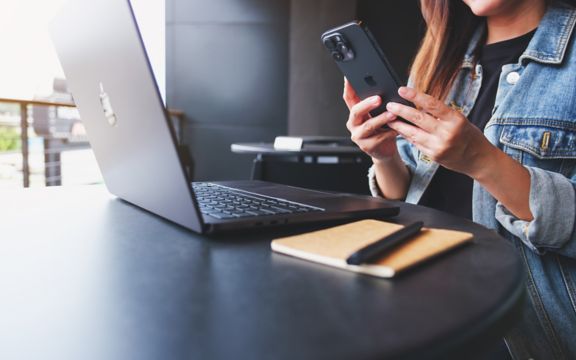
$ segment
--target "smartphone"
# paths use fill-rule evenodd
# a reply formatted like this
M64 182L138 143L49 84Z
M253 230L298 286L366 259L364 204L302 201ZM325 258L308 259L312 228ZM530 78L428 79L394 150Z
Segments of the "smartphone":
M324 32L321 37L322 42L344 75L348 80L358 95L362 99L377 95L381 97L382 103L379 107L370 112L371 116L377 116L386 110L386 104L391 101L411 106L412 104L398 95L398 89L402 83L367 27L359 21L354 21Z

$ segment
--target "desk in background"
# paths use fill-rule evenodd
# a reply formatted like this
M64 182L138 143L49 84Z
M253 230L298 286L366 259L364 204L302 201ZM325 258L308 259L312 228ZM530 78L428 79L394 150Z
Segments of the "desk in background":
M247 154L255 156L251 176L253 180L261 180L319 190L343 192L370 195L367 177L368 170L372 163L371 159L356 146L350 145L346 146L340 145L306 145L300 150L278 150L270 143L240 143L231 145L232 152L239 154Z
M474 244L462 248L392 280L385 280L339 270L270 252L270 240L279 236L303 232L304 227L210 238L193 233L111 196L100 186L2 191L0 251L0 308L1 360L76 359L90 360L203 359L365 359L449 357L466 358L462 349L476 352L488 341L499 337L512 325L523 296L524 286L521 264L512 246L494 232L468 221L426 208L400 203L401 213L396 219L400 224L422 219L427 226L442 227L474 232Z

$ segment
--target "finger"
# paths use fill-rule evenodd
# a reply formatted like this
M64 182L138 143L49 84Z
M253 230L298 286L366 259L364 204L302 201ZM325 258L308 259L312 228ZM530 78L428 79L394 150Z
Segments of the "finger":
M395 130L391 130L393 131L404 138L410 143L416 147L420 152L432 159L431 153L432 154L433 154L432 150L427 146L421 143L417 142L415 137L410 138L405 136L401 134ZM397 122L390 123L390 125L389 125L391 129L397 127L397 124L402 122L398 121L395 121Z
M352 127L357 126L363 123L369 116L369 112L377 108L381 104L381 100L379 96L372 96L355 104L350 110L349 122Z
M418 127L427 132L432 133L436 133L439 123L438 119L435 118L426 113L409 106L397 103L389 102L386 107L388 111L394 114L411 122Z
M382 132L386 132L390 129L382 128L388 123L397 119L396 115L389 112L385 112L375 117L367 120L362 124L359 134L360 138L366 138Z
M432 138L432 135L421 129L415 126L406 123L402 121L392 121L387 125L401 136L413 144L429 150Z
M365 141L376 138L380 136L394 131L388 127L383 126L388 122L394 121L395 117L393 114L387 112L384 114L382 114L377 117L369 119L361 125L350 129L351 134L351 138L354 142L358 144Z
M427 113L437 118L444 119L450 119L452 114L454 110L449 107L439 100L431 96L408 87L400 87L398 91L399 95L403 98L412 102L418 107Z
M348 108L350 109L356 104L361 101L357 94L345 76L344 81L344 85L343 98Z

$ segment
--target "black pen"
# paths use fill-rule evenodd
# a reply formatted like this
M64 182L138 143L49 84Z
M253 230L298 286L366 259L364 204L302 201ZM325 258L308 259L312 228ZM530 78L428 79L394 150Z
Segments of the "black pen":
M420 231L423 225L422 220L408 225L378 240L355 252L346 259L347 264L354 265L359 265L370 261L381 256L384 252L409 239Z

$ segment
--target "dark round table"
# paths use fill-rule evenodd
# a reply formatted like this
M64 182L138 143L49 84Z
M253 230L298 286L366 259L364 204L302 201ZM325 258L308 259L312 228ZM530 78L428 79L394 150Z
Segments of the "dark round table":
M442 358L466 356L501 336L515 321L524 295L522 267L513 247L495 233L471 222L418 206L401 204L401 214L393 220L402 223L423 219L425 225L474 232L474 242L391 280L351 273L270 252L270 240L276 237L301 232L304 228L237 234L211 238L195 234L112 197L100 186L2 192L4 206L0 210L3 225L0 240L0 320L0 358L7 359L333 359Z

